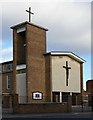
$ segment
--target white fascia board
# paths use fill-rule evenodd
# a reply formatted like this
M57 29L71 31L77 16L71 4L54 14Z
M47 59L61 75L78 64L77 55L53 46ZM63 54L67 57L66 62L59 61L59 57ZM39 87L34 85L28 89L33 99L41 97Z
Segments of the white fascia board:
M85 62L85 60L84 60L78 56L71 52L50 52L51 55L65 55L63 56L67 55L75 59L80 62Z

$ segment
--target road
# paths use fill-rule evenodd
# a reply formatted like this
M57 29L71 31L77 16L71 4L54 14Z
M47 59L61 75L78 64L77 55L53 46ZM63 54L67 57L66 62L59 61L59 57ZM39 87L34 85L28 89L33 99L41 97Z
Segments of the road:
M4 115L2 120L45 120L43 119L47 120L51 119L56 120L93 120L93 113L68 113L62 114L64 113L60 114L57 113L53 114L42 114L34 115L36 114L32 115L31 114L25 115Z
M93 120L90 118L9 118L5 119L5 118L1 120Z

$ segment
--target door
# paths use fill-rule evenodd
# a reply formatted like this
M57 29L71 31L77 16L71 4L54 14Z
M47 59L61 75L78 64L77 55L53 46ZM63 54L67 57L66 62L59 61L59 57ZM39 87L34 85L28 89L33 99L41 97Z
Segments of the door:
M71 94L67 92L62 92L62 98L63 102L68 102L68 96Z
M77 98L75 93L73 93L72 96L72 105L76 105L77 100L75 99Z
M60 102L60 92L53 92L53 102Z

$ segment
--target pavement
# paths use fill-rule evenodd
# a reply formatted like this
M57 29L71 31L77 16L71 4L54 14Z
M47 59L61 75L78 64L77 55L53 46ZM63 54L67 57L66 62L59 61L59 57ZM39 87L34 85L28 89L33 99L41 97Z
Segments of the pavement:
M5 118L93 118L93 112L82 112L78 113L47 113L33 114L3 114L2 117Z

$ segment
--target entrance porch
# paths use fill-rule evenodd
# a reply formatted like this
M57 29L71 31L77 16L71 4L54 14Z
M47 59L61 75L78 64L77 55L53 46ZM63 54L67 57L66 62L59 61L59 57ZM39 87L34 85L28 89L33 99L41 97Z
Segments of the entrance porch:
M57 102L62 103L63 102L67 102L69 96L73 97L72 98L72 105L80 105L82 103L81 94L77 93L63 92L52 92L52 102Z

